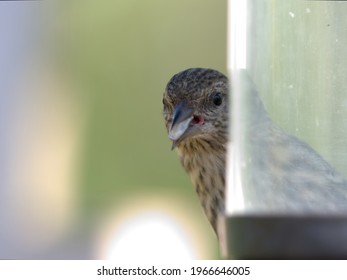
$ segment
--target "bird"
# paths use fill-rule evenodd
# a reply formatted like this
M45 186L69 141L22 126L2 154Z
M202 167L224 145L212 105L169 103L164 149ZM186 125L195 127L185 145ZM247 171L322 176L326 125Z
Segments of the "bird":
M240 171L242 180L243 198L245 211L252 214L283 213L300 214L304 213L319 214L347 212L347 180L339 173L309 145L295 136L287 133L271 120L260 98L254 83L246 73L240 73L239 77L243 85L243 98L248 107L248 112L241 120L243 127L241 141L243 154ZM236 138L232 133L231 123L234 115L230 108L232 88L226 75L216 70L208 68L189 68L174 75L167 84L163 96L163 115L169 139L173 142L171 147L177 151L182 166L189 175L194 186L204 212L218 238L217 220L225 214L226 180L226 164L233 164L227 160L227 150Z

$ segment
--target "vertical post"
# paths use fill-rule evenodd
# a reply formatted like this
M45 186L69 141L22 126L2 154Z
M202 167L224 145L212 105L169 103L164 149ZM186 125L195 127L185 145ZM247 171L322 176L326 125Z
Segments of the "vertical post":
M49 31L48 13L51 4L43 1L6 1L0 3L0 82L1 86L0 97L0 216L0 259L27 259L49 257L53 255L47 252L63 239L74 224L77 215L74 177L76 154L78 146L79 124L78 106L74 106L70 98L73 94L68 84L62 79L54 65L47 38Z
M232 92L230 100L230 117L229 117L231 124L227 162L226 210L226 214L229 214L243 210L243 194L241 185L240 168L242 144L241 138L241 104L240 93L241 89L240 78L239 79L240 72L246 68L247 58L247 0L228 0L228 44L227 48L228 52L227 57L227 63L229 79L231 82L230 91L232 87Z

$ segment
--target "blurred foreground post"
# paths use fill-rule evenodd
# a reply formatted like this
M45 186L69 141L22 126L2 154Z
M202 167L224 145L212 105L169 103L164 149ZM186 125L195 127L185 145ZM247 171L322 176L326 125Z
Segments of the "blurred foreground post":
M60 79L55 70L50 39L54 38L49 29L51 17L49 5L41 1L6 1L0 3L0 80L1 87L0 96L0 237L0 259L75 258L71 255L67 256L63 252L53 253L54 249L67 235L76 219L75 172L79 132L77 108L72 105L71 93L65 83Z

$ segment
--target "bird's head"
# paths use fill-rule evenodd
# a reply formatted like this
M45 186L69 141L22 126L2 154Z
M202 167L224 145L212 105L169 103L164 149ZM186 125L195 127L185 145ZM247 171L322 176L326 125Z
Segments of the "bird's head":
M216 70L200 68L192 68L183 71L173 76L167 85L164 93L163 100L164 110L163 110L166 127L170 138L173 142L173 148L190 139L194 138L209 139L217 137L221 141L226 143L228 126L228 80L226 76Z

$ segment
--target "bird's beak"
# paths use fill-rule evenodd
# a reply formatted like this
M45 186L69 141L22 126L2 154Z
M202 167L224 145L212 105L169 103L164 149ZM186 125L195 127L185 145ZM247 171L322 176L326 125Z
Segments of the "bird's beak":
M180 141L184 139L187 131L193 118L193 110L186 105L188 104L181 102L183 103L180 103L175 107L173 116L173 120L169 129L169 137L173 142L172 149L174 149Z

